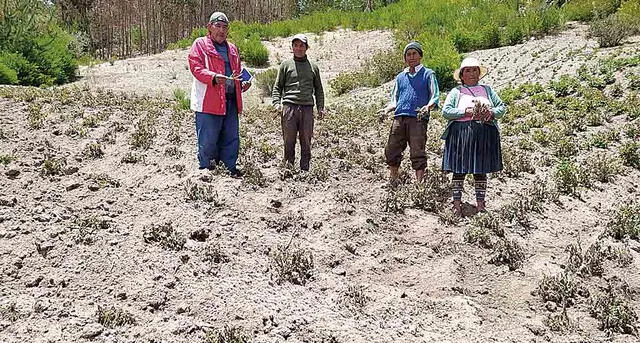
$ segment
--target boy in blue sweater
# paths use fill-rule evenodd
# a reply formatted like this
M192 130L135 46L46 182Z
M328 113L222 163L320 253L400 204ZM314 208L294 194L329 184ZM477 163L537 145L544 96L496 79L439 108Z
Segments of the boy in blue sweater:
M425 150L426 140L426 132L430 110L438 106L439 98L438 84L434 72L421 64L423 52L419 42L410 42L403 50L404 60L408 67L396 76L394 87L391 94L391 100L388 106L378 111L382 116L394 110L394 117L385 151L385 156L390 172L390 182L395 183L399 176L399 169L403 153L408 143L410 150L410 159L416 175L416 182L422 182L427 164L427 159Z

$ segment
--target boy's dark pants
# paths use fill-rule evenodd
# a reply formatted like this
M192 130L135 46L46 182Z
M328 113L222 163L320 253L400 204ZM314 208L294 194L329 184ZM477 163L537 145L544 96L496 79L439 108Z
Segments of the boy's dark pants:
M385 151L386 161L389 166L394 167L400 166L403 152L408 144L410 149L410 158L412 165L412 169L417 170L424 170L427 166L427 160L425 148L426 144L426 128L428 120L405 116L394 117L387 144Z

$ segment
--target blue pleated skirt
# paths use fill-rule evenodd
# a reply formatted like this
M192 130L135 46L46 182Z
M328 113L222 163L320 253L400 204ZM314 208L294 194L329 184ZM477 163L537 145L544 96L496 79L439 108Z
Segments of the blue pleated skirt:
M444 171L462 174L470 173L475 174L483 174L501 171L503 167L499 133L497 127L491 124L484 124L474 121L455 121L450 124L448 135L445 139L445 146L442 164L442 170Z

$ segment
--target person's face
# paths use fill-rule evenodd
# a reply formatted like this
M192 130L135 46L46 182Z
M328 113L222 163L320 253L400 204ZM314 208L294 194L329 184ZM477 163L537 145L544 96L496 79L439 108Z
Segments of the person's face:
M410 67L415 67L420 64L422 58L417 50L413 49L408 49L405 55L405 61L408 65Z
M300 58L304 57L306 54L307 49L307 45L303 42L299 40L295 40L294 42L293 40L292 47L293 53L295 57Z
M209 23L207 26L209 32L213 40L218 43L223 43L227 39L229 27L227 23L222 22L218 21L219 22Z
M479 67L466 67L461 70L461 79L463 83L463 84L472 86L477 85L477 84L479 80L480 71Z

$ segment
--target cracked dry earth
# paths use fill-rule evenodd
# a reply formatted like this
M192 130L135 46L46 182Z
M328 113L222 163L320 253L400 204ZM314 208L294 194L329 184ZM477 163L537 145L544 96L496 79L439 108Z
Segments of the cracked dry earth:
M579 198L562 194L556 202L545 202L539 212L530 213L528 225L501 221L507 236L522 245L525 260L516 268L491 263L493 251L465 242L465 233L473 221L468 218L449 226L434 212L411 208L396 214L385 180L383 151L389 123L378 123L371 109L357 111L337 107L331 116L317 124L312 172L299 175L279 166L282 145L277 121L265 109L253 88L248 97L254 99L242 119L241 163L248 175L239 180L220 173L197 171L192 113L173 110L174 102L165 99L176 86L189 88L188 72L184 67L184 50L103 65L83 71L84 79L74 86L51 90L3 88L0 103L0 154L10 157L0 167L0 342L205 342L205 334L227 326L238 328L255 342L637 342L637 337L622 333L605 334L584 303L567 309L574 328L566 332L554 332L544 323L553 308L534 292L544 275L555 275L567 267L566 247L580 239L585 248L598 239L618 202L638 201L639 171L630 167L612 183L582 191ZM567 45L594 47L580 26L556 36L528 42L518 47L474 52L493 67L491 56L497 56L490 83L518 81L508 69L502 78L497 74L526 51L539 51L539 67L547 74L544 57L556 50L558 58L573 58L584 54L563 55ZM489 212L494 213L548 176L550 168L540 165L535 172L513 177L492 175L489 188ZM632 308L639 309L640 247L637 240L628 240L631 262L622 268L607 260L604 276L589 281L595 288L618 282L626 285ZM354 32L325 33L323 47L344 47L360 41L368 54L392 46L390 34ZM331 99L336 104L366 100L366 105L379 105L389 92L388 85ZM437 166L443 121L435 117L429 131L429 159ZM301 252L297 265L313 267L286 274L280 273L282 251ZM271 56L286 55L286 39L270 43ZM621 50L638 54L638 42L633 40ZM472 211L470 185L464 194L467 210ZM341 56L346 69L354 68L352 56ZM314 55L330 65L337 56ZM624 245L605 237L605 243L615 247ZM161 97L134 96L134 90ZM532 154L543 161L548 150ZM541 82L554 78L540 72ZM538 62L526 60L529 69Z

